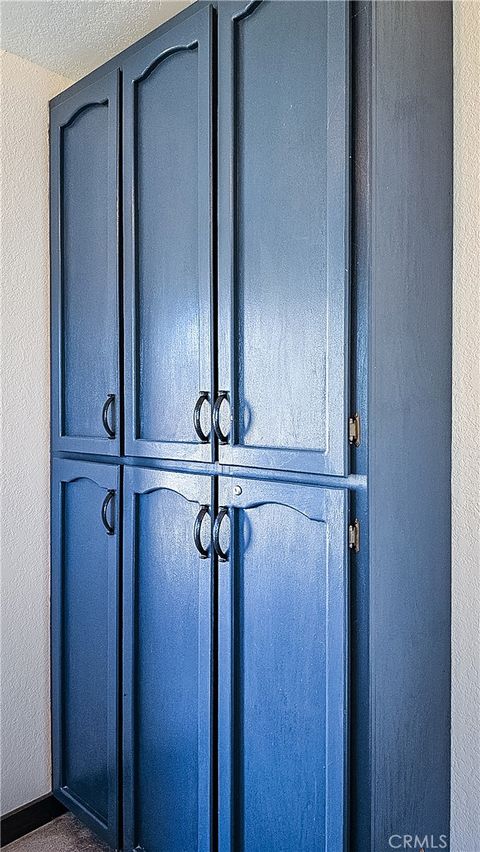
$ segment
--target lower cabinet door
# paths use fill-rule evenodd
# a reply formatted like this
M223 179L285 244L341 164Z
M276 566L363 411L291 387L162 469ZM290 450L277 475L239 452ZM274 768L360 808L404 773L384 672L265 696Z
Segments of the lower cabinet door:
M113 465L58 459L53 462L52 483L52 688L53 710L53 782L55 795L91 827L100 837L113 847L118 846L118 728L118 612L119 566L118 562L119 468Z
M211 804L212 699L211 684L212 658L212 609L213 589L210 550L210 511L212 486L210 477L128 467L125 471L124 494L124 709L124 849L152 852L210 852L212 811Z
M212 536L217 552L228 560L219 564L219 735L219 852L294 852L339 852L345 849L347 733L347 572L346 491L316 487L239 479L219 478L219 508Z

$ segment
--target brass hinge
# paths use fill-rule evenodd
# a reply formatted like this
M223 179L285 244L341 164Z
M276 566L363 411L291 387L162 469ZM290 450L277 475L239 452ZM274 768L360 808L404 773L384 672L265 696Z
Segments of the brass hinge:
M360 549L360 524L357 518L354 522L349 525L348 530L348 547L356 553L358 553Z
M361 439L360 422L360 417L358 413L356 413L351 417L349 418L348 427L348 435L349 443L357 448L360 444Z

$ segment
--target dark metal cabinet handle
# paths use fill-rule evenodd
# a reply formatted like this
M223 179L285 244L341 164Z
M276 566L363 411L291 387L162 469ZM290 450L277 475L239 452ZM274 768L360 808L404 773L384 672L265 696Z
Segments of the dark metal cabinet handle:
M193 419L194 427L199 440L203 443L207 443L210 438L210 431L207 435L202 431L200 416L201 418L201 410L204 403L205 402L209 401L209 393L203 390L198 398L194 408Z
M106 530L108 535L114 535L115 530L113 525L108 521L107 514L108 507L115 495L115 490L109 490L106 495L103 501L101 511L101 516L103 524Z
M201 529L203 520L207 514L209 515L209 505L202 505L196 516L194 524L194 540L196 548L199 553L201 559L205 559L209 558L209 549L204 548L201 541Z
M225 551L222 549L219 541L221 524L224 518L229 515L228 508L226 507L219 507L219 510L213 526L213 542L214 548L220 562L226 562L229 558L229 548Z
M115 438L115 429L110 426L108 419L108 414L110 409L113 405L115 400L115 394L109 394L103 406L102 413L102 420L104 428L109 438Z
M229 440L229 434L225 435L222 431L220 425L220 412L221 406L224 401L229 401L229 395L227 391L220 391L215 401L212 414L213 426L218 439L221 444L226 444Z

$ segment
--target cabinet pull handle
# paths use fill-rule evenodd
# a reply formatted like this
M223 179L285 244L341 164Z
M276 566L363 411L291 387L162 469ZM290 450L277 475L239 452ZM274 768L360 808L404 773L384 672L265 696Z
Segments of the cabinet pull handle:
M220 412L221 406L224 401L229 401L229 395L227 391L220 391L215 401L213 408L212 417L214 430L220 443L223 444L227 444L229 440L229 432L226 436L222 431L220 425Z
M199 440L203 443L207 443L210 439L210 432L207 434L204 433L201 426L201 410L204 403L205 402L209 401L209 393L205 391L201 391L194 408L193 419L194 427Z
M115 429L111 427L109 423L108 418L109 409L112 407L115 400L115 394L109 394L103 406L102 413L102 420L104 428L109 438L115 438Z
M103 501L101 511L101 516L102 522L106 530L108 535L114 535L115 530L113 525L109 523L107 516L107 510L110 503L115 495L115 490L109 490L106 495Z
M222 549L219 541L221 524L224 518L229 515L228 508L223 506L224 507L220 507L213 526L213 543L215 551L218 557L219 562L226 562L229 558L229 548L225 551Z
M209 558L209 549L203 547L201 540L201 529L203 520L206 515L209 515L209 505L202 505L197 513L194 524L194 542L201 559L205 559Z

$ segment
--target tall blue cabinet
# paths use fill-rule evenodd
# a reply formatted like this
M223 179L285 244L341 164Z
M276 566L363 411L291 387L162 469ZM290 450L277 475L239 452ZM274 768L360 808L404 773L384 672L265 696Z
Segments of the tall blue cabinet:
M382 852L405 835L428 837L449 848L450 433L451 353L452 22L449 2L236 1L194 4L51 101L52 445L52 702L54 794L113 849L128 852Z

